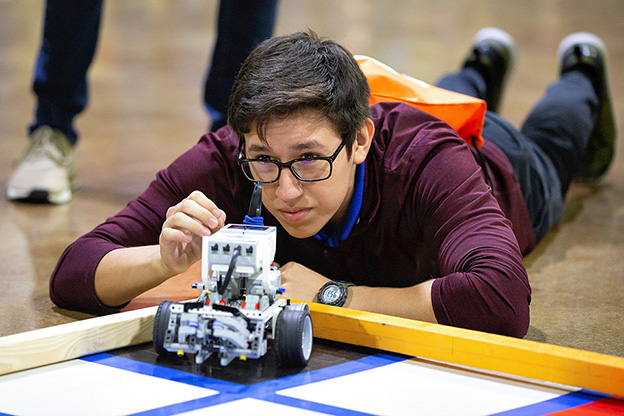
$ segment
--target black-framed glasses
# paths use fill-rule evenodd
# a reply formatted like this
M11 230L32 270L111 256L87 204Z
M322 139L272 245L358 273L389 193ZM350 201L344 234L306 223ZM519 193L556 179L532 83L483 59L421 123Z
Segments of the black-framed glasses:
M294 159L284 163L269 158L263 159L248 159L243 157L244 149L244 138L241 138L239 145L237 162L248 179L255 182L270 183L276 182L279 178L283 168L288 168L291 172L298 180L306 182L313 182L325 180L331 176L332 172L333 163L345 145L348 137L347 134L343 139L340 145L332 155L327 157L319 156L306 157Z

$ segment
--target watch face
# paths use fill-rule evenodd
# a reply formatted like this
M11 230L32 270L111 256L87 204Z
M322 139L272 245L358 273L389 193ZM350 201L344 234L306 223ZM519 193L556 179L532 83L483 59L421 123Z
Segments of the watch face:
M340 299L341 295L341 291L339 287L336 285L329 285L323 292L323 301L326 303L331 304L336 302Z

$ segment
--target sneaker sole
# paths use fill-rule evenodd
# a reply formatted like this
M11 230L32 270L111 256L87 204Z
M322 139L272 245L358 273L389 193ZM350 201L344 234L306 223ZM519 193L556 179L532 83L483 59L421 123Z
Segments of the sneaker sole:
M66 190L55 193L50 193L49 191L36 189L28 191L19 190L14 188L7 188L7 198L12 201L45 204L54 204L56 205L68 203L72 197L72 193L70 190Z
M574 45L582 43L593 45L599 49L600 49L602 53L605 60L605 67L608 60L607 54L607 50L606 46L601 39L597 36L591 33L583 32L579 32L567 36L561 41L558 47L557 53L558 61L561 67L561 62L564 54L568 49Z

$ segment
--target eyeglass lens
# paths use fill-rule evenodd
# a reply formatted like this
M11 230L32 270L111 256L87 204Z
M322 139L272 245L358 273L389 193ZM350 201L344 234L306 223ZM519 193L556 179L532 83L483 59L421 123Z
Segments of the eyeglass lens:
M318 159L304 160L295 162L290 165L291 172L297 177L304 180L319 180L326 179L331 174L331 164L328 160ZM249 179L265 182L270 182L274 181L279 177L280 171L280 166L273 162L269 161L247 161L243 162L242 166Z

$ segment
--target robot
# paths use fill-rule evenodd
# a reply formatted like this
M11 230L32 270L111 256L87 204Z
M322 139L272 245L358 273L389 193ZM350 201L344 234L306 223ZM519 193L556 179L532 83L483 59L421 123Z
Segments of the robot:
M153 334L153 345L158 354L174 353L193 356L196 364L201 364L213 354L218 355L221 366L226 366L234 359L260 358L268 352L268 340L274 340L274 347L278 363L282 366L305 366L309 361L312 349L313 331L308 304L295 304L281 298L281 273L273 263L276 247L276 228L262 225L246 224L229 224L217 232L202 239L202 281L192 286L202 291L196 301L184 303L165 301L160 304L155 315ZM260 212L261 184L256 184L249 214Z

